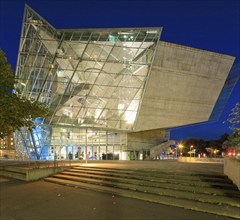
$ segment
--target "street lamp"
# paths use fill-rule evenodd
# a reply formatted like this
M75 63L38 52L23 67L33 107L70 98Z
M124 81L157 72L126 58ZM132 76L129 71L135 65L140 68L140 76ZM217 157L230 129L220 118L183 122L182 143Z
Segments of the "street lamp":
M192 150L194 147L192 144L190 147L190 157L192 157Z
M213 154L214 152L214 157L216 157L216 154L220 151L216 149L214 149Z
M179 144L178 147L180 150L180 156L182 156L182 148L185 147L181 144Z

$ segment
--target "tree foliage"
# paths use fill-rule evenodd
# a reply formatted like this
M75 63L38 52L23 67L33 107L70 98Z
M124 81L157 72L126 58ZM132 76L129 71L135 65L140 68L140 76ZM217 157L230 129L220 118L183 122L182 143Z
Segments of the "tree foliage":
M240 150L240 129L238 128L236 128L234 133L228 137L228 138L223 144L223 148L225 149Z
M202 139L197 139L191 138L184 141L182 143L184 146L183 151L183 155L188 156L189 152L193 152L193 149L196 155L203 153L207 154L212 157L212 156L216 156L221 154L221 153L225 151L225 150L223 147L223 143L228 139L229 135L228 134L224 134L217 140L210 140L206 141Z
M240 121L240 102L237 102L229 115L229 118L226 120L231 124L230 126L230 130L231 128L234 132L233 134L229 136L225 142L223 144L223 148L226 149L240 150L240 127L239 129Z
M0 49L0 139L10 134L14 131L20 128L25 126L30 128L34 125L32 120L39 117L44 118L48 112L48 108L43 104L37 101L29 100L23 97L19 97L17 94L11 93L14 88L14 84L16 83L13 72L10 65L7 63L7 59L4 54L5 53Z
M231 124L230 128L235 131L235 129L237 129L239 127L240 123L240 102L238 102L234 105L236 106L232 109L230 115L229 113L229 118L226 120Z

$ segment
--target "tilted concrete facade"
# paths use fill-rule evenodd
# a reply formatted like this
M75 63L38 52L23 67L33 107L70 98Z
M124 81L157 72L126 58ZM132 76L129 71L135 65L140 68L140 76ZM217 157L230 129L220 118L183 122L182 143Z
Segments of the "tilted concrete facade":
M147 84L139 114L134 129L136 131L160 128L168 128L208 121L223 86L234 61L234 57L192 48L160 41L158 45L155 57L149 78Z

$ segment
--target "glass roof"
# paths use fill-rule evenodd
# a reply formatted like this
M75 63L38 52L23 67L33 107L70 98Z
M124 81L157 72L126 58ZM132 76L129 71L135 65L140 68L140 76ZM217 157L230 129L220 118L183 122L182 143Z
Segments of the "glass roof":
M30 8L26 5L24 15L17 68L16 76L18 80L15 91L21 95L34 100L38 100L48 105L52 113L46 118L46 122L51 125L61 125L87 127L109 128L119 130L130 130L132 129L137 116L151 67L155 52L157 43L160 37L161 28L108 29L58 30L54 28Z

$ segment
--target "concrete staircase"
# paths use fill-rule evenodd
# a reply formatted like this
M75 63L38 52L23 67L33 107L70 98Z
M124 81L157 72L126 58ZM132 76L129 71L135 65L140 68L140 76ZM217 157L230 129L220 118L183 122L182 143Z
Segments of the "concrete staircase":
M155 171L126 170L120 169L78 166L77 166L60 173L44 179L46 181L61 184L78 188L86 189L105 193L143 200L145 201L163 204L180 207L187 209L211 213L240 219L240 192L225 175L207 175L201 174L197 175L189 174L154 172Z
M51 166L44 166L44 164L39 164L39 166L37 167L31 166L33 167L26 165L28 164L19 164L21 165L16 165L0 166L0 176L3 176L9 178L9 177L12 178L25 181L32 181L41 179L49 176L63 171L67 169L69 167L65 166L61 166L57 167Z
M0 176L3 176L12 178L26 181L27 177L27 171L26 169L18 168L20 167L10 166L4 166L6 167L0 166Z

